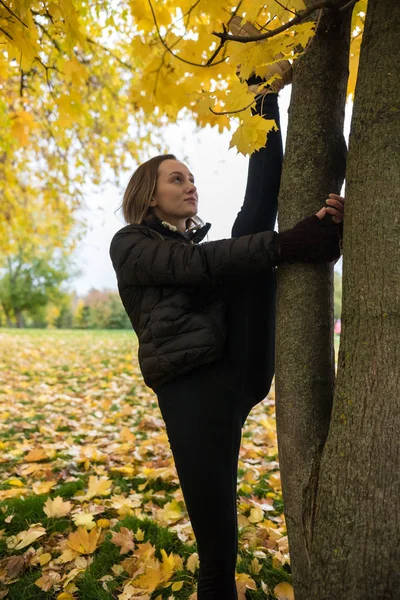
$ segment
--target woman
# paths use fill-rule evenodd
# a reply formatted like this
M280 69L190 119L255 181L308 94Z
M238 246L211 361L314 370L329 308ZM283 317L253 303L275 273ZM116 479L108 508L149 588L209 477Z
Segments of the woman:
M157 395L189 516L196 538L200 562L197 593L199 600L236 600L235 570L238 546L236 493L238 460L242 427L251 408L268 394L274 372L275 332L275 267L284 262L328 262L340 258L339 242L343 216L343 198L330 194L331 208L322 208L317 214L302 220L293 229L280 233L274 232L282 159L282 144L280 130L268 133L268 146L251 155L245 200L232 228L232 238L200 244L211 226L198 220L198 196L193 176L187 167L172 155L156 156L139 167L132 176L124 195L123 210L127 226L118 231L111 242L110 254L117 276L120 296L139 339L139 362L145 382ZM280 124L276 88L267 88L258 97L255 110Z

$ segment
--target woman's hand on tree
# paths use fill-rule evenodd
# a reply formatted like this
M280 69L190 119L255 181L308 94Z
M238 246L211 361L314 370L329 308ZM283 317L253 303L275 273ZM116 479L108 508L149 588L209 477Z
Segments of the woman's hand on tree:
M329 206L323 208L315 214L322 220L326 213L331 214L333 222L337 224L341 223L344 218L344 206L345 198L340 196L336 194L330 193L326 203Z

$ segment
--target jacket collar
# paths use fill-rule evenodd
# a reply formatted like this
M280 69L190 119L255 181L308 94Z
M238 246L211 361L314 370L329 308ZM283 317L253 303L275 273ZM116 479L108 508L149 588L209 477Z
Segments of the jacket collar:
M184 232L180 232L177 228L166 221L163 221L153 214L150 214L143 220L143 224L160 233L169 237L183 238L192 243L198 243L206 236L212 224L207 222L204 226L198 225L194 225Z

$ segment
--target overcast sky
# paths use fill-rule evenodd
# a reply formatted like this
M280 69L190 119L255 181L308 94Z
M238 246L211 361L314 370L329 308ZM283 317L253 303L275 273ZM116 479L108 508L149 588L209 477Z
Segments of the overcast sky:
M242 204L247 180L248 157L238 154L236 148L228 149L232 132L220 134L217 129L207 128L196 133L194 123L187 122L168 127L166 136L167 142L165 152L176 154L177 158L186 164L195 176L199 197L198 216L212 224L208 237L210 241L230 237L231 227ZM86 207L79 215L85 217L89 225L87 234L74 253L73 258L76 266L81 269L82 274L71 281L68 287L82 297L90 288L105 289L116 289L116 278L109 256L109 245L114 234L125 225L120 212L113 214L121 204L123 192L132 173L127 173L120 190L115 186L108 185L103 192L97 193L89 190L85 198ZM287 86L279 95L279 100L282 134L285 143L287 124L287 115L290 99L291 86ZM351 107L347 107L345 133L347 140L351 115ZM334 267L341 272L342 258Z

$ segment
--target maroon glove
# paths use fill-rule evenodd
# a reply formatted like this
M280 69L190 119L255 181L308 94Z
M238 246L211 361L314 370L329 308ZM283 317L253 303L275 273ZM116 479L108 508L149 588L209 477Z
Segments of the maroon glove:
M278 263L285 262L293 263L297 261L315 263L329 262L337 260L341 254L341 241L343 233L343 222L335 224L328 213L322 220L314 214L300 221L291 229L277 233Z

